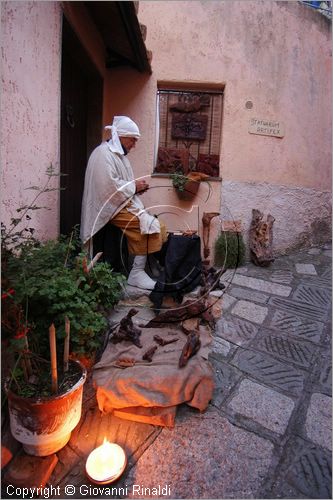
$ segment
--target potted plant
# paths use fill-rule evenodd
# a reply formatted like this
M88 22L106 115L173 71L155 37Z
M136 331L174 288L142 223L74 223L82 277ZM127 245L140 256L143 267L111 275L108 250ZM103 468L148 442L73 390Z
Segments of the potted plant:
M182 200L189 201L193 199L196 195L198 191L201 181L206 180L209 176L205 174L198 172L190 172L185 175L182 173L175 173L171 175L172 184L176 191L178 197Z
M21 224L30 220L30 211L41 208L36 206L36 200L42 193L50 190L47 183L39 192L31 204L17 209L19 217L13 218L8 228L2 223L2 336L3 342L2 356L7 374L5 388L8 401L11 430L15 438L22 443L27 453L42 456L56 452L66 444L81 415L82 390L86 375L86 368L80 363L70 359L89 355L96 351L107 326L106 312L119 300L124 279L122 275L113 272L108 264L96 262L93 267L85 254L81 252L77 229L70 236L63 236L55 240L40 242L34 236L34 229ZM54 174L49 172L49 178Z

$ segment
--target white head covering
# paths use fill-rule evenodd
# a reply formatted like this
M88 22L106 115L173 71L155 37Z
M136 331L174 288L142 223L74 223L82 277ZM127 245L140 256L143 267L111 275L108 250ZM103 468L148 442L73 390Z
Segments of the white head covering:
M119 139L119 136L128 137L132 137L139 138L140 134L139 129L135 122L126 116L115 116L112 125L105 126L105 130L111 130L112 136L110 140L108 141L111 151L120 154L124 154L124 152Z

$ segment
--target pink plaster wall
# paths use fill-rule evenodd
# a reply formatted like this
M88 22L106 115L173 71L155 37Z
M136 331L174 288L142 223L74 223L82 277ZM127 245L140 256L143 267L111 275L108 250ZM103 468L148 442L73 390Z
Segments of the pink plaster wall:
M221 171L223 178L236 181L265 181L278 184L301 186L319 189L331 189L331 39L330 22L321 15L298 2L252 1L195 1L145 1L139 3L139 21L147 25L146 45L153 53L153 72L152 81L163 80L190 81L225 83L225 93L222 136ZM248 134L248 124L251 117L278 120L285 124L286 131L284 139ZM148 115L151 123L153 99L141 102L144 118ZM250 99L253 103L253 109L246 109L245 103Z
M144 1L139 4L138 20L147 26L146 46L153 52L152 65L153 73L150 79L129 69L120 69L110 72L106 89L108 108L104 116L110 121L114 114L127 114L137 121L142 132L142 137L131 157L137 175L150 176L154 165L156 94L158 81L211 83L225 85L220 170L223 183L212 183L212 192L208 201L202 196L198 198L200 220L203 211L220 211L223 221L234 217L241 220L245 235L249 227L252 207L244 194L250 182L256 206L264 211L270 210L278 217L276 247L280 252L300 241L298 232L311 232L311 224L320 218L320 212L325 213L325 224L329 224L331 180L331 33L329 20L298 2L252 1L196 1ZM148 178L152 188L145 196L146 205L162 204L179 205L168 179ZM249 134L248 129L251 118L277 120L285 125L285 137L279 138ZM292 203L281 208L280 190L285 192L288 185L293 192ZM239 185L239 194L225 205L229 182ZM170 225L180 229L185 226L183 218L167 216ZM325 200L316 206L308 204L309 188L312 196ZM299 227L299 219L303 217L307 206L312 214L308 214L306 227ZM212 242L220 229L219 219L213 219ZM266 207L267 194L273 189L275 202ZM195 228L197 215L193 212L188 223ZM291 211L294 215L293 224L285 225ZM254 104L251 110L245 106L247 100Z
M8 224L10 217L17 217L16 208L31 203L37 191L26 190L27 186L43 186L46 180L45 171L51 163L59 171L60 114L61 12L60 2L23 2L5 2L1 4L2 50L1 135L2 190L2 220ZM38 203L51 209L37 211L32 214L33 220L29 222L29 227L34 227L41 238L52 238L58 234L59 218L59 191L43 194ZM51 186L58 187L58 177L52 180Z

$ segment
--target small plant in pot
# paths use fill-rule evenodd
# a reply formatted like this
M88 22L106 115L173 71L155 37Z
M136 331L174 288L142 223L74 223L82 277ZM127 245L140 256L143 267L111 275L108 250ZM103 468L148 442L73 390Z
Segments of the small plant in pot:
M177 195L180 199L188 201L193 199L196 195L199 189L200 183L201 181L206 180L209 176L205 174L198 172L190 172L186 175L182 173L177 172L171 175L172 184L176 191Z
M36 206L35 201L43 193L52 189L46 184L38 193L30 205L17 209L19 217L12 219L8 228L2 223L2 357L6 378L5 390L8 398L11 432L29 454L44 456L56 452L66 444L81 415L82 391L87 369L80 363L70 359L89 355L96 351L107 326L106 314L119 299L124 279L122 275L113 272L108 264L100 262L89 263L87 256L81 252L77 229L69 236L63 236L51 241L41 242L34 237L34 229L25 225L29 223L31 210L42 208ZM49 178L54 174L49 172Z

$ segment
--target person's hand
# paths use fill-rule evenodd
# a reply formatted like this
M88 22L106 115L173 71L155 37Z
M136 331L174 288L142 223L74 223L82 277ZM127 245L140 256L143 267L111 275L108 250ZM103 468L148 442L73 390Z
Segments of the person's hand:
M137 180L135 181L136 187L136 193L139 194L143 194L147 189L148 191L149 187L148 183L144 180L143 179L141 180Z

